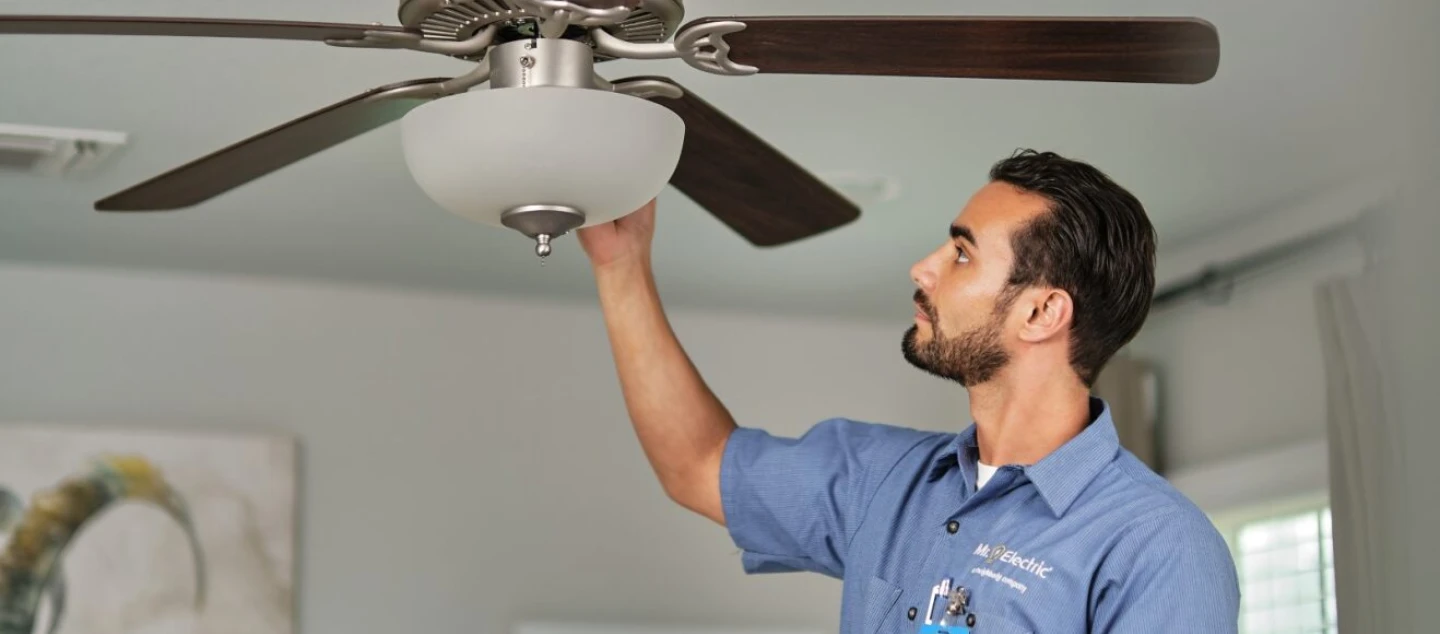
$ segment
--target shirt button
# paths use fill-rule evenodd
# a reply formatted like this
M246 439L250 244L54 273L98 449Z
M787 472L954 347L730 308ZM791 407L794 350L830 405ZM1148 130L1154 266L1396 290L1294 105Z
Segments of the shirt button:
M953 534L957 533L959 528L959 522L955 520L951 520L946 527L948 533Z
M918 613L917 608L911 606L907 612L907 616L909 620L914 621Z

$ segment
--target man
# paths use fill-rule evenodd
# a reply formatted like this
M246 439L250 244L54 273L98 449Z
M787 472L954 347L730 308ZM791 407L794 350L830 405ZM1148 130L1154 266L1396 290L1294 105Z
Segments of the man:
M739 427L705 384L669 328L657 295L649 260L655 203L615 222L582 230L578 237L591 260L627 407L640 442L667 494L677 503L728 527L747 572L812 571L842 579L842 633L851 634L918 632L927 622L970 623L975 633L1115 633L1236 632L1239 597L1235 569L1224 540L1200 511L1120 445L1106 403L1089 395L1094 379L1114 353L1137 333L1147 316L1154 287L1154 231L1137 199L1091 166L1050 153L1024 151L1000 162L954 221L943 244L913 266L915 321L903 338L903 354L914 366L967 388L973 423L958 433L937 433L841 419L822 421L799 439L777 438L757 429Z

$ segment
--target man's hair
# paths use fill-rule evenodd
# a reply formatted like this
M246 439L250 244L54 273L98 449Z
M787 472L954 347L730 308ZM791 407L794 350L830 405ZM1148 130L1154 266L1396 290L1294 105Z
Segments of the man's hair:
M1049 212L1036 217L1012 236L1014 262L1009 279L1011 300L1023 287L1040 285L1063 289L1073 298L1073 314L1070 364L1082 381L1089 388L1111 357L1137 334L1147 317L1154 293L1156 236L1152 224L1138 199L1093 166L1052 153L1026 149L994 164L989 175L992 181L1004 182L1050 200Z

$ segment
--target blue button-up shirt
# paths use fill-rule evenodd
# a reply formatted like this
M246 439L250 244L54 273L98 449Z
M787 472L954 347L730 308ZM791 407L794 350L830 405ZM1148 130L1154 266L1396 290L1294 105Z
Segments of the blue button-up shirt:
M1172 633L1220 634L1237 632L1240 594L1233 560L1224 539L1201 511L1120 444L1106 403L1092 398L1092 421L1082 432L1033 466L1005 465L976 491L978 451L974 424L959 433L937 433L845 419L823 420L799 438L780 438L750 427L734 431L724 451L720 484L726 523L748 573L810 571L842 579L841 634L914 633L924 623L933 588L946 578L969 591L969 611L976 616L974 634L1067 633L1145 634ZM941 598L934 609L937 623L946 602Z

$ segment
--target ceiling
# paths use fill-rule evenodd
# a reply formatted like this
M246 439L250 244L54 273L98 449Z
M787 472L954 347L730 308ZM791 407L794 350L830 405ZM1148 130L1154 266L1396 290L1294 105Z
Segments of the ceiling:
M678 61L609 61L598 68L610 79L638 74L669 74L819 174L854 173L895 178L901 190L893 200L866 205L860 220L831 233L773 250L752 247L672 188L661 195L655 259L663 294L670 305L853 318L909 318L908 266L945 239L945 226L983 180L988 165L1019 147L1051 149L1093 162L1134 191L1147 205L1162 236L1162 253L1193 237L1357 175L1384 146L1373 130L1387 103L1371 76L1384 37L1363 4L1344 0L1176 1L1157 7L1146 0L1034 1L1005 3L947 0L874 3L687 0L687 20L706 15L857 14L966 15L1194 15L1211 21L1221 34L1221 65L1216 79L1194 86L897 78L790 76L718 77L694 70ZM83 179L52 179L0 173L0 259L232 273L588 301L594 288L578 244L566 236L543 266L524 235L451 216L425 199L404 168L396 124L344 144L194 208L170 213L106 215L92 210L92 201L257 132L369 88L405 79L464 73L466 62L413 52L342 49L313 43L176 38L8 36L0 39L0 123L113 130L130 134L130 146L101 172ZM242 4L155 0L125 3L124 14L395 23L394 0L248 0ZM2 5L7 13L120 14L109 0L12 0ZM545 151L539 148L494 148L514 152Z

